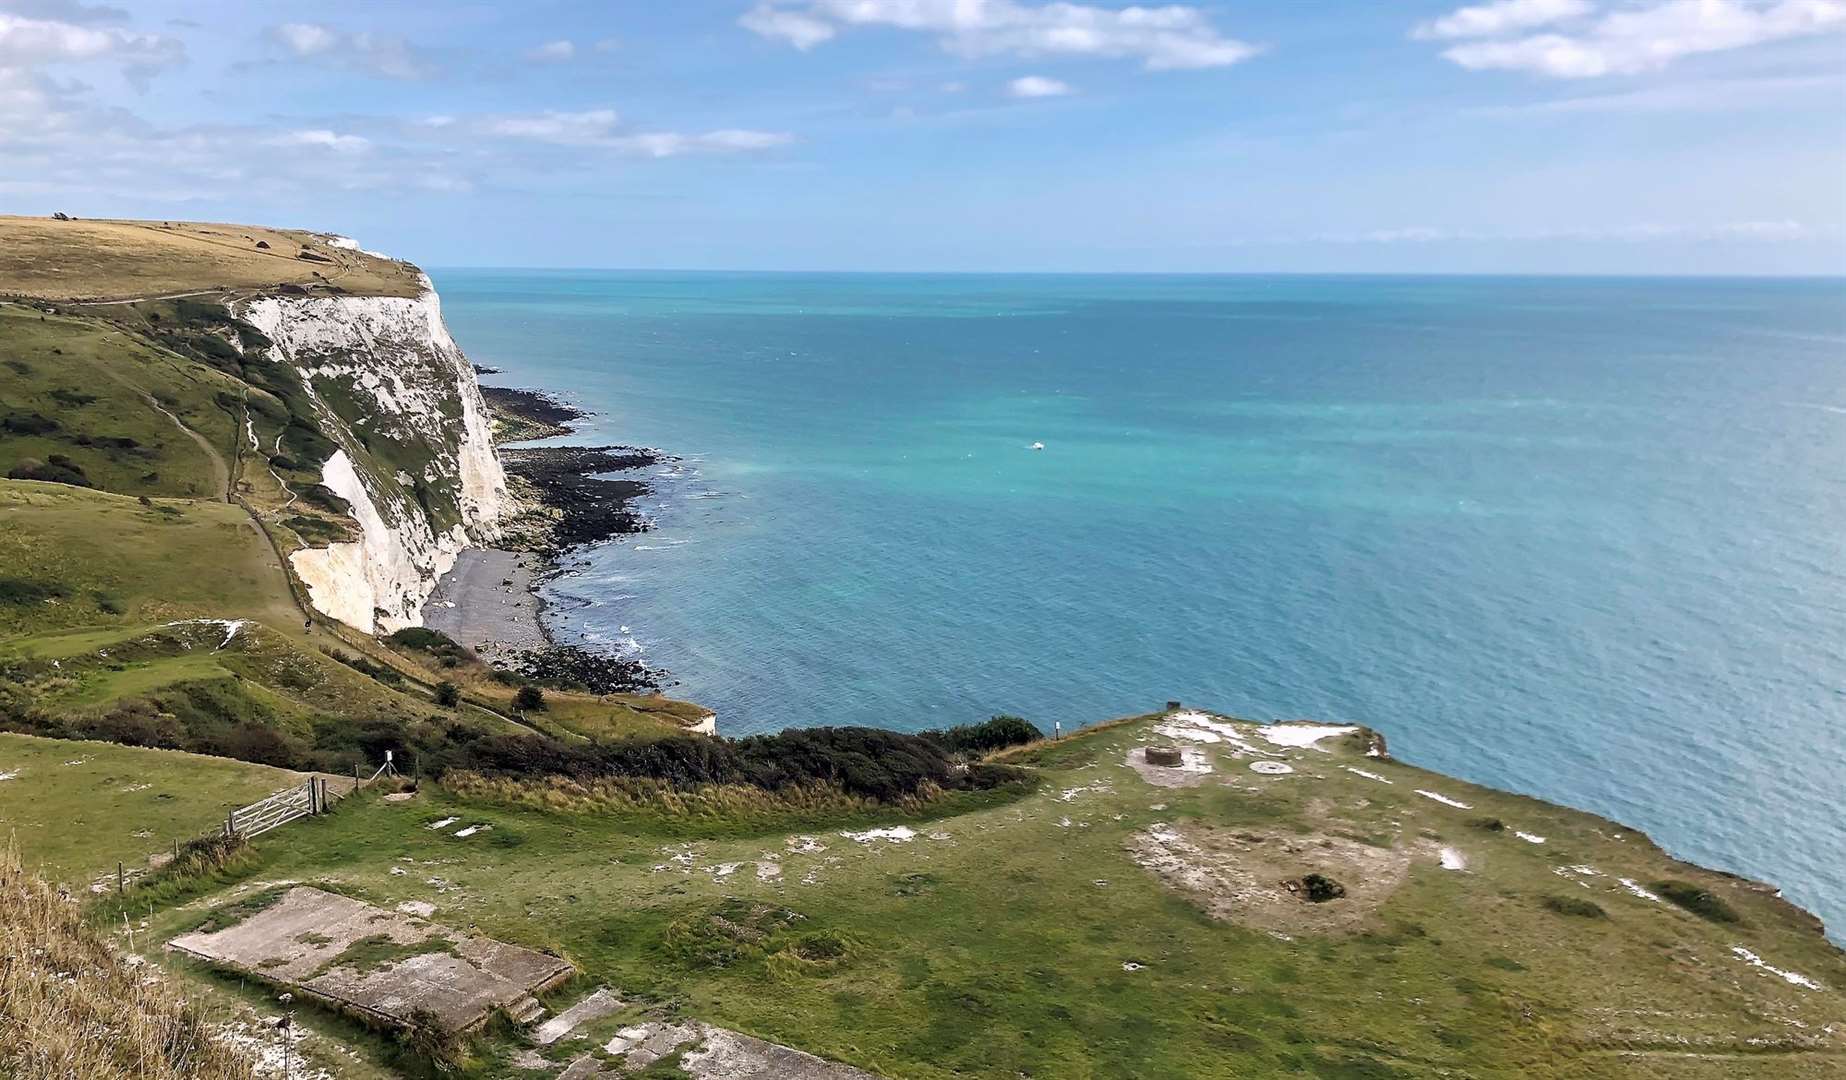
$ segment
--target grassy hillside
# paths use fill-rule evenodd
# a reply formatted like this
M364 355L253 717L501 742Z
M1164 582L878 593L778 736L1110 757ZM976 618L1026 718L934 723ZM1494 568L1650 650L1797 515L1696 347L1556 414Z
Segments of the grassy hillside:
M303 231L210 223L94 220L63 221L0 215L0 294L51 300L114 300L222 290L267 290L285 284L313 287L331 286L362 295L415 296L422 290L414 266L329 245L324 236Z
M34 476L124 493L223 499L229 477L227 460L235 454L241 423L235 410L219 402L222 394L234 405L243 387L235 380L99 318L46 313L27 305L0 303L0 473L26 477L33 461L42 469ZM55 463L62 472L42 473L46 463Z
M79 889L100 877L112 883L118 861L131 870L144 869L150 855L215 828L226 812L303 781L303 775L274 768L168 751L0 734L0 799L0 837L10 837L25 868L43 877Z
M242 508L222 503L160 499L144 505L135 498L30 481L0 481L0 652L43 649L40 639L55 631L78 628L106 631L189 617L262 618L283 625L300 622L275 553Z
M560 952L633 1005L588 1030L593 1041L662 1006L898 1077L1428 1077L1828 1077L1846 1065L1846 961L1809 919L1758 886L1675 862L1640 835L1598 818L1367 756L1364 735L1332 736L1315 748L1273 746L1241 725L1235 742L1191 743L1185 770L1150 771L1135 758L1164 718L1146 717L1013 756L1041 772L1045 786L1026 800L943 805L934 816L863 815L765 832L759 828L524 810L427 787L411 804L358 806L269 842L231 880L322 880L379 903L430 902L438 920ZM476 1074L513 1076L514 1042L493 1042ZM197 904L154 920L162 938L200 919ZM1314 903L1304 883L1319 873L1345 895ZM1253 760L1289 766L1282 776L1251 771ZM1822 988L1797 985L1736 950ZM491 826L458 838L460 824Z

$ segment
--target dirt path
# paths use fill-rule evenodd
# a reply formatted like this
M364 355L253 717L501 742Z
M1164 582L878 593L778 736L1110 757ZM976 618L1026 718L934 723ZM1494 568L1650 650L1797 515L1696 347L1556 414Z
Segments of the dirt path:
M159 301L222 293L226 291L222 287L192 291L104 300L71 301L72 306L107 306L122 305L153 301Z

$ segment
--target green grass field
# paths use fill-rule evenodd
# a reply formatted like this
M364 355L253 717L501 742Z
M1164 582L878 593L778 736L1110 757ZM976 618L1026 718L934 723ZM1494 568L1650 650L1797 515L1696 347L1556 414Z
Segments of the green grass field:
M51 879L79 888L101 875L113 876L118 860L131 870L146 868L148 856L207 831L224 821L225 812L302 781L300 773L176 752L0 733L0 800L0 836L10 836L19 847L24 864Z
M1156 787L1123 763L1154 721L1143 719L1019 756L1044 774L1038 794L911 821L894 814L856 821L651 827L643 815L540 814L465 800L431 789L404 806L365 801L267 839L232 879L329 881L377 902L431 901L441 921L559 952L639 1004L717 1022L896 1077L1501 1076L1831 1076L1846 1062L1846 1030L1822 1031L1846 1013L1846 959L1797 911L1740 882L1674 862L1643 837L1597 818L1364 756L1359 738L1275 752L1295 773L1261 777L1224 745L1199 745L1213 771L1194 787ZM1719 896L1743 921L1719 924L1630 890L1619 879L1684 881ZM1350 896L1319 906L1280 891L1279 881L1318 871L1342 881ZM1809 990L1754 968L1731 950L1738 944L1829 989ZM840 832L900 824L916 832L906 841L849 838ZM203 917L194 903L155 922L163 937ZM511 1044L496 1044L478 1073L517 1076L493 1063ZM1467 870L1443 869L1443 847L1465 857ZM1421 788L1470 805L1466 811L1417 794ZM466 824L491 826L464 839L452 835Z

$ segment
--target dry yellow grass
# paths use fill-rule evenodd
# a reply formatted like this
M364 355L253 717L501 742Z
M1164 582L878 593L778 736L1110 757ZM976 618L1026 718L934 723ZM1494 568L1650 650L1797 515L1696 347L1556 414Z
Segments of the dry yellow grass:
M411 265L330 246L323 236L308 232L229 224L148 221L64 220L0 215L0 295L62 301L120 300L208 292L233 292L274 288L282 284L337 288L360 295L415 296L422 291L417 272ZM299 258L304 250L316 258Z
M213 1037L179 991L123 963L110 946L85 925L77 905L61 898L52 886L24 870L12 844L0 853L0 1075L13 1080L115 1080L253 1080L252 1063Z

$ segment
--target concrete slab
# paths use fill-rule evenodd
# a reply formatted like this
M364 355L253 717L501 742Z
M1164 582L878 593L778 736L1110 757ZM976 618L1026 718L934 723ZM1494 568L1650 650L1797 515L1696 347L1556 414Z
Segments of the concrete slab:
M540 1025L533 1032L533 1039L539 1045L546 1047L583 1024L612 1014L623 1007L621 1000L607 988L600 988Z
M420 1013L446 1031L465 1031L479 1024L496 1008L511 1006L566 979L574 970L562 959L492 939L469 935L411 916L311 887L295 887L269 908L223 930L175 937L168 949L284 985L386 1026L407 1028Z

